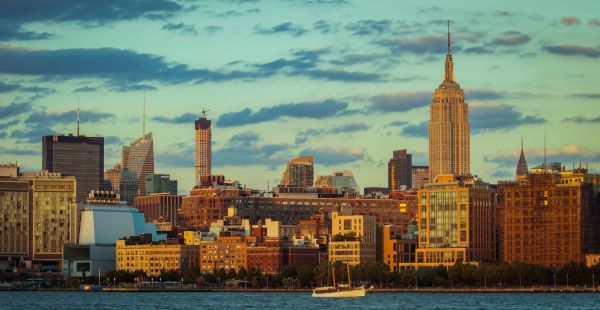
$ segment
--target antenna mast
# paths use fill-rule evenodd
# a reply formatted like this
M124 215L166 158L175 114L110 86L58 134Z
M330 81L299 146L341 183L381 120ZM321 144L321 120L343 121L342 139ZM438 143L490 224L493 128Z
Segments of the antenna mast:
M547 164L546 147L546 131L544 131L544 170L545 172L547 168Z
M145 129L146 123L145 125L146 119L146 93L144 90L143 112L142 119L142 136L144 136L146 131Z
M77 136L80 136L80 103L79 98L78 96L77 111Z

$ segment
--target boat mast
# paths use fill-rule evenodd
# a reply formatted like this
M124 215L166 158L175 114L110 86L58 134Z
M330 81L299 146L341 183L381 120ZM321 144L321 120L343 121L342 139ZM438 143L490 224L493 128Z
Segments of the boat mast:
M332 263L332 274L333 286L335 289L336 285L335 272L335 267Z
M347 266L348 282L348 290L351 290L351 280L350 271L349 262L347 261Z

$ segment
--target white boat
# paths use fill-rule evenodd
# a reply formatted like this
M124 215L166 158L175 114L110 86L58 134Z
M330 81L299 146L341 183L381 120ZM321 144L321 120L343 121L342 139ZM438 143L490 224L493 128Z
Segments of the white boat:
M332 287L321 287L313 289L312 297L336 298L354 298L365 297L366 291L364 287L358 287L347 289L348 288Z
M356 298L365 297L366 293L366 289L363 287L358 287L352 288L351 284L351 280L350 269L349 264L346 264L347 268L348 276L348 285L336 285L335 278L335 270L336 269L332 268L333 286L319 287L313 289L312 297L335 298Z

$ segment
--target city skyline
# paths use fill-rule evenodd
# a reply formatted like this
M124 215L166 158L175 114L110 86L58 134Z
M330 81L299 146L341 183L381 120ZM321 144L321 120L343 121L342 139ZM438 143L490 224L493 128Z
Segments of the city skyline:
M18 29L1 37L0 53L7 62L1 66L0 162L18 161L27 172L41 169L41 136L75 132L77 96L81 102L81 134L105 137L105 170L111 167L120 159L120 149L139 136L143 91L147 91L149 131L154 134L156 170L179 180L181 193L187 193L194 185L194 134L190 124L199 117L203 108L211 110L207 118L213 121L213 174L222 174L256 189L277 183L287 161L295 157L313 155L316 176L341 167L352 171L362 186L385 185L388 155L395 149L407 149L416 165L427 164L427 124L429 103L442 75L446 47L445 21L452 19L454 65L471 113L471 172L490 182L513 178L521 150L520 139L525 136L525 156L532 168L542 162L544 130L548 136L548 161L559 161L569 167L572 162L589 161L591 170L598 171L600 152L593 136L584 134L598 127L598 114L592 104L600 98L594 84L598 74L593 69L600 52L591 42L600 21L587 10L598 5L590 1L587 9L555 4L542 14L531 4L510 3L465 7L464 3L452 4L434 1L418 6L383 1L365 10L365 4L342 1L268 2L208 2L198 5L159 1L174 6L149 7L108 17L98 12L77 18L75 9L33 17L11 7L1 19L14 21ZM293 17L277 14L290 8L299 13ZM82 38L89 35L98 37L93 42ZM20 57L37 67L16 61ZM75 69L69 70L58 68L54 63ZM158 32L141 33L146 27ZM468 15L480 11L478 18ZM161 20L149 15L163 15Z

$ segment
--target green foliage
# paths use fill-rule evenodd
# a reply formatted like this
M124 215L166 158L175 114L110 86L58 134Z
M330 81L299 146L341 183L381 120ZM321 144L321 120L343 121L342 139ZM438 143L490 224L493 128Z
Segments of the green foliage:
M333 236L331 240L334 241L338 242L345 241L354 241L359 239L356 236L355 232L351 231L344 234L337 234Z

